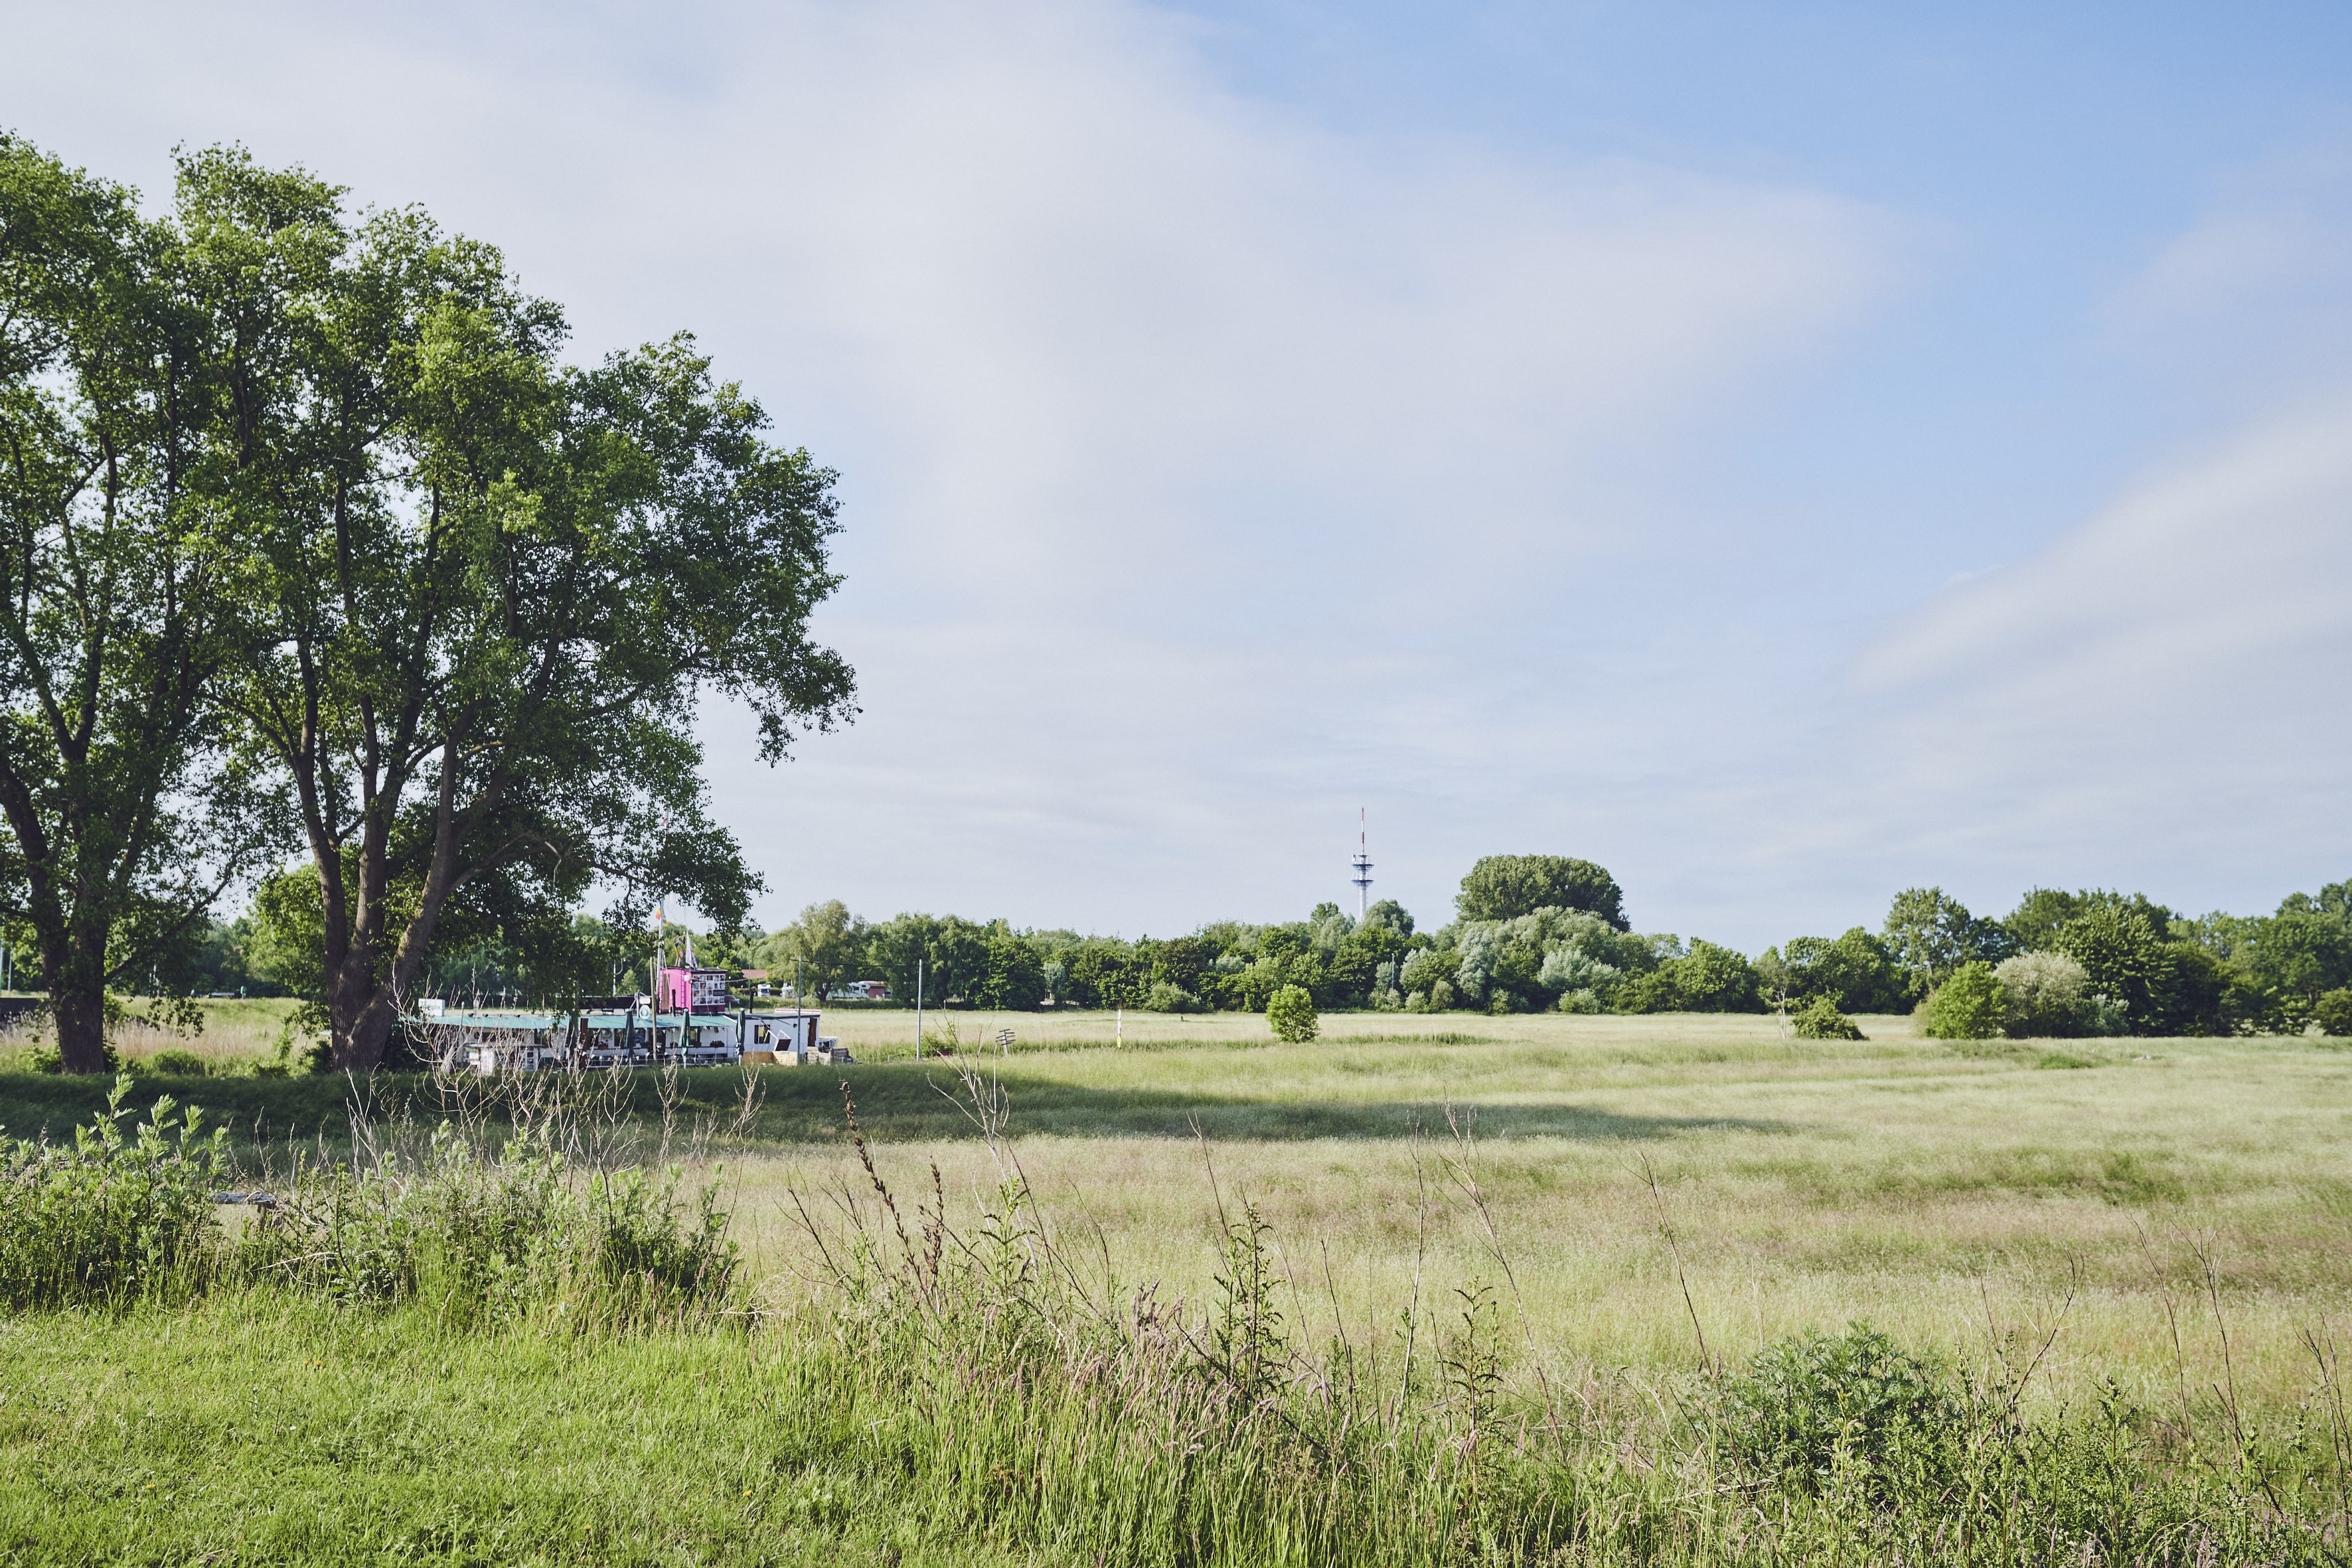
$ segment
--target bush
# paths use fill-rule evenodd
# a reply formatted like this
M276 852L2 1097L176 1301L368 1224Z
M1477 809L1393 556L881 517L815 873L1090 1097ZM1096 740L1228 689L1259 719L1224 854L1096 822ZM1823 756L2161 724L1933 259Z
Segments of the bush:
M2083 1033L2095 1037L2117 1037L2133 1034L2129 1010L2122 1003L2104 994L2094 994L2084 1002L2083 1013Z
M1266 1009L1266 1017L1275 1036L1287 1043L1300 1043L1316 1038L1319 1029L1319 1020L1312 997L1307 990L1296 984L1284 985L1270 998Z
M2088 975L2081 963L2068 954L2038 951L2022 953L2003 961L1993 972L2004 993L2003 1029L2009 1037L2063 1037L2080 1034L2085 1023Z
M145 1064L147 1070L153 1075L181 1077L203 1077L207 1075L210 1066L204 1058L192 1051L174 1047L155 1052Z
M1793 1033L1797 1038L1822 1040L1861 1040L1866 1037L1855 1024L1840 1011L1833 998L1822 996L1814 999L1796 1014L1791 1021Z
M159 1099L146 1121L126 1134L131 1112L122 1108L131 1080L119 1077L104 1111L76 1131L72 1147L21 1141L0 1146L0 1305L16 1310L33 1306L120 1304L137 1299L184 1296L200 1288L217 1228L212 1198L228 1169L225 1129L199 1139L200 1112L193 1108L176 1117L171 1098Z
M1887 1336L1860 1321L1840 1335L1806 1334L1777 1342L1757 1352L1742 1374L1725 1381L1717 1419L1727 1447L1739 1466L1760 1478L1792 1480L1806 1489L1822 1489L1831 1480L1841 1451L1883 1470L1897 1449L1934 1449L1955 1436L1963 1407L1936 1367L1899 1349Z
M2338 988L2326 992L2317 998L2314 1007L2313 1016L2324 1035L2338 1037L2352 1037L2352 989Z
M2003 987L1990 965L1979 960L1962 965L1927 998L1922 1008L1925 1017L1922 1032L1931 1037L1964 1040L1991 1039L2000 1036L2006 1007Z
M1165 980L1154 983L1141 1004L1143 1010L1163 1013L1183 1014L1201 1010L1201 1003L1193 994L1172 983Z

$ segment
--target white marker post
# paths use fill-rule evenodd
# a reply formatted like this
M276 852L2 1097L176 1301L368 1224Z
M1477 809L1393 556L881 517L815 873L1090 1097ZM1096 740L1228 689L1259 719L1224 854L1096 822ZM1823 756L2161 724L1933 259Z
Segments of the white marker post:
M923 959L919 958L918 964L916 1060L923 1059L923 999L924 968Z

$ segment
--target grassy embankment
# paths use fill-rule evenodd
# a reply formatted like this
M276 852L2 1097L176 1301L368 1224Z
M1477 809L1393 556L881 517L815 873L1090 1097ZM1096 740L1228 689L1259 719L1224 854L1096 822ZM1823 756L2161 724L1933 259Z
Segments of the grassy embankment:
M1261 1044L1244 1020L1151 1020L1160 1049L1052 1048L1108 1020L1010 1018L1019 1047L992 1062L1013 1100L1010 1144L1046 1220L1113 1300L1145 1279L1198 1307L1219 1298L1218 1191L1265 1216L1273 1291L1294 1348L1346 1342L1357 1364L1398 1374L1410 1302L1423 1342L1436 1343L1483 1285L1496 1293L1497 1371L1520 1412L1570 1409L1586 1445L1605 1432L1629 1458L1609 1505L1637 1513L1690 1482L1675 1412L1699 1388L1697 1335L1727 1364L1787 1334L1864 1317L1984 1387L2031 1368L2018 1408L2065 1430L2124 1406L2153 1474L2216 1475L2305 1436L2303 1465L2332 1444L2310 1333L2325 1346L2352 1289L2351 1058L2316 1041L2031 1043L1965 1057L1877 1018L1865 1043L1784 1041L1768 1020L1366 1016L1329 1020L1328 1037L1306 1047ZM8 1404L10 1539L36 1500L173 1493L188 1548L267 1530L367 1531L507 1561L493 1541L596 1540L624 1556L668 1538L726 1538L739 1555L840 1537L943 1560L989 1560L898 1523L943 1517L928 1458L890 1481L867 1437L817 1440L841 1413L809 1398L828 1363L805 1313L831 1314L841 1294L788 1194L798 1193L836 1251L852 1212L875 1219L872 1183L842 1135L835 1074L764 1071L746 1117L740 1074L688 1074L670 1105L671 1149L713 1162L772 1324L745 1339L687 1331L564 1345L538 1335L445 1332L423 1304L365 1314L242 1294L110 1327L77 1315L21 1319L0 1342ZM933 1162L965 1230L1000 1173L928 1065L880 1060L910 1016L837 1014L828 1024L870 1058L851 1070L879 1175L901 1194L927 1191ZM332 1084L210 1079L173 1088L280 1133L341 1125ZM0 1120L17 1132L79 1116L87 1085L0 1079ZM873 1408L863 1418L933 1444L962 1441L922 1413ZM1476 1131L1469 1160L1486 1210L1465 1199L1446 1109ZM1014 1561L1037 1534L1008 1526L999 1545ZM660 1116L657 1085L637 1084L639 1117ZM999 1025L960 1015L966 1042Z

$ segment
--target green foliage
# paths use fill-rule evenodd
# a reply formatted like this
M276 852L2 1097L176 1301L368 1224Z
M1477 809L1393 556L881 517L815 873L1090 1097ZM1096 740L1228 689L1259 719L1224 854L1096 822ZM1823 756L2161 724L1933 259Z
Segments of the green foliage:
M1937 1368L1899 1349L1886 1335L1859 1321L1840 1335L1809 1334L1780 1341L1758 1352L1742 1373L1724 1381L1716 1418L1727 1450L1741 1469L1816 1492L1836 1485L1841 1468L1859 1464L1874 1479L1872 1489L1884 1499L1903 1473L1894 1464L1899 1455L1933 1457L1924 1479L1931 1486L1943 1480L1959 1458L1957 1436L1962 1405Z
M219 891L263 863L282 833L281 792L225 752L219 693L252 653L236 579L257 513L231 473L237 416L232 396L240 353L258 351L219 308L228 281L207 268L195 224L142 217L132 191L69 168L18 137L0 132L0 796L7 834L0 854L0 906L31 928L66 1071L104 1070L105 994L186 968L199 921Z
M2027 891L2017 909L2001 921L2019 951L2052 951L2058 932L2066 925L2097 910L2123 919L2137 916L2160 937L2168 934L2177 918L2172 910L2137 892L2128 896L2105 889L2087 889L2071 893L2057 889L2037 888Z
M755 955L772 976L789 983L798 975L804 998L821 1001L841 984L856 978L869 949L869 928L862 919L853 914L841 900L835 900L804 907L796 921L762 941ZM912 976L909 973L907 994L912 996ZM947 994L932 990L934 1001Z
M2352 988L2338 988L2322 994L2317 999L2313 1011L2314 1021L2324 1035L2338 1038L2352 1037Z
M201 1111L178 1112L171 1098L159 1099L145 1121L131 1126L131 1112L122 1108L131 1080L119 1078L103 1113L76 1131L71 1147L18 1140L0 1144L0 1305L8 1309L121 1304L141 1298L179 1299L202 1289L217 1257L218 1232L212 1197L228 1173L225 1129L200 1137Z
M1679 1012L1759 1013L1768 1010L1763 978L1741 953L1710 942L1695 939L1686 953L1664 960L1637 980L1621 995L1619 1005L1623 1011L1642 1013Z
M1978 919L1957 900L1933 888L1904 889L1893 900L1883 931L1884 947L1905 979L1907 996L1920 998L1942 984L1945 978L1968 963L1997 963L2015 951L2015 940L2000 922Z
M1545 855L1503 856L1482 857L1464 878L1456 901L1458 918L1465 921L1508 921L1546 908L1581 910L1596 915L1619 931L1629 929L1622 909L1622 891L1604 868L1582 859Z
M2090 994L2087 973L2080 963L2066 954L2040 952L2023 952L2003 961L1993 970L2004 996L2003 1034L2010 1038L2067 1037L2084 1032Z
M460 1320L492 1310L520 1315L560 1310L579 1312L578 1327L647 1321L661 1314L723 1309L737 1300L739 1258L713 1183L688 1206L681 1201L677 1170L657 1180L640 1166L575 1173L557 1146L554 1123L527 1125L499 1148L445 1122L415 1156L379 1147L375 1158L300 1165L278 1191L278 1205L228 1249L226 1267L240 1279L266 1280L347 1306L383 1307L428 1298Z
M1825 995L1817 997L1794 1015L1791 1020L1792 1032L1797 1038L1825 1040L1860 1040L1866 1037L1859 1027L1839 1009L1831 998Z
M1785 992L1790 999L1803 1002L1823 997L1844 1012L1896 1012L1908 1005L1904 982L1885 942L1863 928L1855 926L1836 939L1803 937L1792 939L1781 950L1769 950L1756 965L1768 985Z
M976 999L982 1006L1005 1010L1035 1010L1048 994L1043 965L1034 947L1006 928L992 929L987 939L988 971Z
M1183 1014L1201 1010L1200 999L1172 982L1163 981L1155 982L1142 1003L1144 1010L1160 1013Z
M298 779L300 837L313 851L323 929L321 968L335 1065L369 1070L383 1059L396 996L409 991L447 923L519 951L569 937L572 911L597 880L618 889L614 923L637 925L656 896L686 897L724 929L738 923L756 883L731 837L708 817L691 715L711 691L748 705L772 761L802 727L827 728L850 717L851 671L807 636L809 614L837 584L826 554L837 526L830 471L764 440L765 415L682 335L583 367L565 364L562 311L520 290L496 249L447 234L413 207L347 216L339 191L299 170L269 171L233 150L182 156L177 216L222 320L236 321L235 491L258 497L230 593L247 648L231 700L242 756L275 775Z
M1961 964L1924 1003L1922 1033L1931 1037L1959 1040L1992 1039L2000 1037L2006 1013L2006 999L2002 986L1991 966L1979 961Z
M149 1058L146 1066L148 1072L160 1076L203 1077L207 1075L209 1068L206 1059L194 1052L179 1048L166 1048L155 1052Z
M1312 997L1304 987L1293 984L1282 986L1267 1002L1266 1014L1268 1024L1276 1037L1289 1043L1301 1043L1315 1038L1319 1031L1319 1018Z

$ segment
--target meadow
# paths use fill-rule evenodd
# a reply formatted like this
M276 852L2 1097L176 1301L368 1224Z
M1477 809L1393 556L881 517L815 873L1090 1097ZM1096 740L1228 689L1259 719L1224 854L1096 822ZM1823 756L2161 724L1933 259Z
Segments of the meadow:
M1453 1409L1466 1343L1521 1433L1581 1432L1578 1471L1631 1532L1529 1542L1467 1537L1425 1560L1781 1560L1832 1540L1873 1555L1912 1550L1774 1514L1752 1484L1691 1479L1706 1440L1690 1413L1768 1347L1861 1322L2049 1434L2130 1430L2135 1498L2182 1479L2221 1487L2229 1518L2305 1521L2312 1560L2336 1560L2346 1446L2333 1346L2352 1300L2352 1051L2321 1039L1999 1042L1961 1051L1874 1016L1858 1043L1793 1040L1770 1018L1359 1014L1327 1017L1318 1041L1279 1046L1249 1016L950 1015L960 1048L915 1062L909 1013L835 1013L856 1066L639 1076L600 1113L628 1131L627 1156L713 1184L741 1255L737 1326L550 1340L543 1310L461 1330L421 1295L368 1314L261 1290L135 1306L124 1323L85 1310L17 1314L0 1339L0 1536L20 1558L139 1555L138 1503L165 1494L185 1522L146 1557L294 1558L353 1531L437 1561L819 1559L831 1543L905 1561L1089 1561L1105 1544L1035 1528L910 1535L900 1518L942 1518L934 1475L913 1458L830 1463L794 1423L839 1421L814 1391L870 1377L844 1324L884 1347L929 1287L889 1274L903 1243L913 1268L938 1217L962 1247L1017 1215L1048 1243L1077 1317L1098 1309L1230 1320L1240 1218L1247 1214L1297 1393L1343 1363L1392 1417L1410 1386L1434 1410ZM205 1078L158 1084L237 1121L247 1171L352 1148L339 1085L313 1079ZM480 1129L550 1124L547 1103L412 1079L377 1086L373 1112L417 1146L441 1119ZM86 1082L0 1076L0 1126L59 1134L103 1097ZM1399 1548L1283 1547L1242 1531L1216 1550L1171 1535L1167 1561L1420 1560ZM2276 1538L2231 1536L2200 1514L2140 1541L2149 1561L2282 1554ZM70 1496L95 1523L71 1538L37 1523ZM488 1474L464 1458L469 1431L516 1468ZM942 1427L916 1444L927 1455L968 1440ZM2026 1541L1985 1560L2043 1561ZM847 1136L845 1082L864 1138Z

